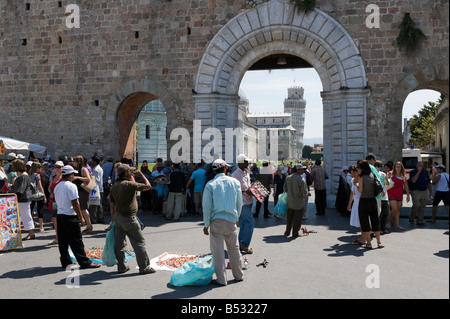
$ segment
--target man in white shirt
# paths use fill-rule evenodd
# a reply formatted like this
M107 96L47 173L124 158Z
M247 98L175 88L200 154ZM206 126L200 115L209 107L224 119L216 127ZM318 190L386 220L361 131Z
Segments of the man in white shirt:
M90 268L98 268L101 264L93 263L86 255L82 237L80 223L84 221L78 201L78 193L77 186L73 184L74 174L79 173L70 166L64 166L62 169L62 177L61 181L55 188L54 193L57 206L57 223L58 243L60 254L60 261L63 268L73 264L68 251L69 247L72 251L81 269Z

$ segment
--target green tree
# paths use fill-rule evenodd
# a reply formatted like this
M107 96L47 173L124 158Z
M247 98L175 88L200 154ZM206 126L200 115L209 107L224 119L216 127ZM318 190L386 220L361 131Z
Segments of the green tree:
M431 144L435 141L435 125L432 123L435 118L435 112L437 107L439 103L432 102L428 102L428 105L424 105L424 106L418 113L414 115L410 121L410 128L411 138L409 143L414 145L415 148L423 148Z
M313 151L313 147L308 145L305 145L302 151L302 157L305 158L310 158L311 154Z

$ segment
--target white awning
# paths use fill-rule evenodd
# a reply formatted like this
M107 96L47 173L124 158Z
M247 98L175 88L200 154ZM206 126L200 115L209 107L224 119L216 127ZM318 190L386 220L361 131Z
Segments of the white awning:
M46 147L36 144L34 144L14 139L0 136L0 144L3 144L3 153L4 151L3 157L5 157L12 152L16 153L29 152L33 152L35 156L40 157L44 156L46 153Z

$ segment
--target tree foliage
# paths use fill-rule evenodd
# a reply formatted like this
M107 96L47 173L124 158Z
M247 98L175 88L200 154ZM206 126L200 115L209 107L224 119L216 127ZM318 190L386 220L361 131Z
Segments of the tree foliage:
M407 54L408 54L416 50L421 40L425 40L427 38L425 34L419 29L415 27L415 22L411 18L410 13L405 13L404 17L400 26L400 31L396 39L393 44L401 49L405 49Z
M428 105L424 105L422 109L418 113L414 115L410 121L410 128L411 138L409 143L414 145L416 149L417 148L424 148L432 144L435 140L435 125L432 123L435 118L435 112L439 103L432 102L428 102Z
M291 0L292 4L293 3L297 13L300 14L303 12L306 14L308 14L315 10L316 4L316 0Z
M306 145L303 147L302 154L302 158L310 158L311 156L312 151L313 153L313 147L308 145Z

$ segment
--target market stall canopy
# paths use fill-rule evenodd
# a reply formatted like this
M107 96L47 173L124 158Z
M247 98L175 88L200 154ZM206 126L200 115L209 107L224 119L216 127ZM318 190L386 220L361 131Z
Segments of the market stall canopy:
M6 137L0 136L0 157L3 158L7 156L10 152L19 153L23 153L32 152L37 157L42 157L45 155L47 150L46 147L36 144L34 144Z

